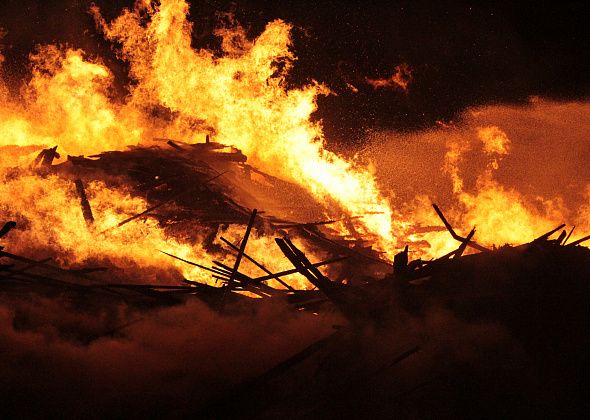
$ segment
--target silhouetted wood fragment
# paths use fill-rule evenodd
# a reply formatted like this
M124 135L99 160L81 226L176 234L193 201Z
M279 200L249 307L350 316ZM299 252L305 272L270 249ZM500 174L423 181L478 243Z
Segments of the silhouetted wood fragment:
M589 240L590 240L590 235L583 237L567 245L567 247L573 247Z
M46 153L45 154L41 163L42 166L51 166L53 162L53 160L57 158L59 159L60 157L59 153L57 151L58 146L54 146L53 148L47 149Z
M241 243L231 275L228 281L227 290L230 291L233 285L234 280L239 268L250 234L256 217L257 211L256 209L253 209L246 231L243 239Z
M4 237L7 234L13 229L16 227L16 222L12 221L8 221L10 222L6 222L0 230L0 238Z
M295 290L291 286L281 280L279 276L276 276L269 270L266 267L259 263L247 254L244 251L243 256L253 263L262 270L288 289L291 290ZM239 248L223 237L220 237L221 240L229 246L236 251L239 251Z
M454 239L460 242L464 242L466 238L459 236L454 230L452 226L448 221L440 209L437 205L433 203L432 205L435 211L451 235ZM489 249L482 246L473 241L469 241L468 246L483 252L491 251Z
M562 244L564 247L570 238L572 234L575 229L576 226L574 225L563 242Z
M465 251L469 243L474 235L476 231L475 226L470 232L463 242L461 244L455 253L453 257L454 259L460 258Z
M160 252L173 258L181 261L193 266L198 267L204 270L217 274L219 274L219 270L215 270L214 268L210 268L202 265L182 258L169 253L161 250L159 250Z
M57 150L58 145L54 147L47 149L42 150L37 156L31 164L31 167L44 166L51 166L55 158L59 158L60 156Z
M169 145L175 149L181 151L185 150L184 149L173 141L172 140L168 140L167 143Z
M281 239L275 237L275 241L278 245L285 256L289 259L296 269L310 281L310 283L322 290L330 299L333 294L332 291L334 291L336 285L322 274L317 268L313 266L309 260L305 256L287 237Z
M81 179L75 179L75 183L78 194L80 198L81 206L84 219L89 227L93 225L94 221L94 216L93 218L92 210L85 191L84 185Z
M397 253L394 257L393 267L393 271L395 275L402 276L407 273L408 259L408 251L409 249L407 244L402 252Z
M546 240L552 235L556 232L566 226L564 225L566 224L560 224L560 225L548 232L540 236L531 242L540 242Z
M273 276L265 276L257 277L252 279L253 282L259 282L269 280L275 277L281 277L298 273L300 271L297 269L291 269L280 272L274 273ZM342 261L350 257L339 257L333 258L328 260L311 264L315 267L318 267Z

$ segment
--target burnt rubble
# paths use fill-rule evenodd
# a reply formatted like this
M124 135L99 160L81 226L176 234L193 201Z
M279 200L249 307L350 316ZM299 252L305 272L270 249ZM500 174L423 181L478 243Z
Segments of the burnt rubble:
M370 241L340 237L328 228L336 219L308 223L290 221L288 212L255 211L264 192L248 183L248 174L255 170L238 150L221 151L226 147L211 141L194 146L166 139L158 146L106 153L93 157L69 157L65 164L51 165L58 149L43 150L33 164L72 180L80 199L81 216L90 228L95 220L84 187L95 176L115 185L124 181L146 197L151 207L122 221L113 230L133 220L152 216L171 230L196 222L209 229L210 244L236 256L233 267L214 260L208 267L166 252L170 257L207 271L218 281L217 287L181 278L177 284L143 284L140 279L126 283L110 277L108 267L61 268L49 257L38 261L0 248L0 297L7 302L28 298L33 294L53 299L66 299L82 312L123 304L133 316L105 320L102 330L77 334L75 339L87 346L105 337L125 338L125 329L141 321L150 311L198 300L222 315L245 311L269 301L291 306L292 310L312 313L337 312L343 321L332 333L284 356L282 361L234 384L222 384L220 395L178 408L181 416L268 418L334 418L338 417L405 418L482 418L577 415L588 410L590 360L588 327L590 323L590 249L580 246L588 237L572 242L563 225L526 244L489 249L475 242L475 228L466 236L458 235L436 204L434 209L458 246L453 252L431 261L409 260L408 246L389 263L370 247ZM248 252L248 238L253 227L275 237L276 244L294 268L273 273ZM296 236L309 242L329 256L323 261L311 261L290 239ZM218 235L220 225L237 224L244 226L244 238L237 245ZM284 277L295 272L301 274L315 287L311 290L296 290ZM340 279L331 279L317 268L337 263ZM259 277L247 276L239 267L246 260L260 269ZM0 231L0 239L4 242L16 224L8 221ZM283 182L261 173L274 187ZM282 288L269 287L268 280L276 280ZM355 276L355 281L340 281ZM165 211L172 204L175 211Z

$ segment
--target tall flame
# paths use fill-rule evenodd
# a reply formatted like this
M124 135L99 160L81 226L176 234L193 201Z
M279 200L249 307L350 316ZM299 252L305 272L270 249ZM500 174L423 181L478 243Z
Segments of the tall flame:
M258 168L305 186L321 200L328 196L353 215L365 215L360 226L363 232L375 235L380 240L382 249L390 250L392 244L392 211L379 190L373 175L370 171L340 157L324 148L324 138L320 124L312 122L311 115L316 109L316 96L329 93L325 87L316 83L300 88L288 89L285 78L295 59L291 51L290 25L280 20L269 23L263 33L253 41L249 41L240 27L220 29L216 33L222 37L223 56L217 57L209 50L194 50L191 46L191 24L187 21L188 5L185 0L163 0L158 6L146 1L138 2L133 11L127 10L109 25L102 19L98 10L94 9L96 20L108 38L121 44L121 54L131 65L131 76L138 81L132 92L132 102L138 106L149 104L163 106L176 114L173 125L178 130L176 135L195 138L204 132L213 132L219 141L240 148Z
M463 183L460 176L458 167L451 164L450 171L454 187L454 191L464 208L463 221L469 226L477 226L479 240L487 244L517 243L525 238L531 238L538 232L551 227L553 223L532 208L517 191L507 189L494 180L493 172L499 168L499 161L509 153L511 143L507 136L499 127L494 126L478 127L477 138L481 141L483 152L489 159L488 167L477 177L475 193L465 192L462 187ZM460 156L455 145L451 143L447 158L447 163L452 161L456 163ZM465 146L461 151L467 151ZM448 158L450 154L454 158Z
M98 216L95 229L88 229L83 222L72 182L54 176L33 174L26 168L41 147L59 145L62 155L90 155L111 150L123 150L129 145L148 144L156 136L198 141L206 134L214 135L217 141L240 148L257 168L304 186L323 203L337 203L345 213L365 216L352 222L360 233L373 236L382 250L393 253L392 211L382 195L370 170L325 149L321 124L311 121L318 95L327 94L329 90L316 82L301 88L289 88L285 79L295 59L291 50L290 25L279 20L270 23L258 38L249 41L241 27L222 28L216 32L222 39L222 56L207 50L194 50L191 46L191 24L187 21L188 5L184 0L163 0L157 3L143 0L109 24L104 21L95 7L92 12L108 39L121 43L121 57L130 62L130 77L134 80L127 98L116 98L113 94L113 75L100 59L91 57L81 50L59 48L52 45L40 46L30 55L31 79L21 90L20 100L11 99L4 79L0 84L0 146L3 150L0 165L2 180L0 213L3 218L14 218L27 228L12 235L22 248L33 250L36 244L47 244L58 252L60 263L70 265L98 258L108 258L115 267L125 267L130 261L138 267L163 267L203 281L209 277L158 253L158 249L201 263L214 258L224 260L224 255L208 255L199 245L171 237L155 221L133 221L96 239L97 233L116 225L120 221L149 207L144 199L131 196L127 191L96 182L88 186L89 199ZM255 235L249 242L250 250L264 250L260 257L271 270L284 270L286 261L269 247L269 239ZM230 228L224 235L233 240L240 239L238 230ZM316 259L320 255L298 244ZM19 172L6 169L21 164Z

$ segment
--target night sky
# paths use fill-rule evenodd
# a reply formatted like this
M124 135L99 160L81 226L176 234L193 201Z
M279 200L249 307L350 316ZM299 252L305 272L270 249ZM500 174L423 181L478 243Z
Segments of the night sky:
M495 103L520 103L533 95L562 100L586 98L590 92L590 3L585 1L563 3L553 2L543 6L530 2L451 2L423 0L376 2L364 1L316 1L312 2L245 0L238 1L204 0L192 3L191 20L195 22L194 47L216 48L216 41L211 32L217 21L216 12L231 11L252 36L259 34L267 21L280 18L294 24L295 53L299 57L290 82L300 84L314 79L325 83L337 94L320 100L319 118L323 119L328 138L334 141L359 139L367 130L382 129L410 130L431 127L437 120L448 121L454 119L468 106ZM125 65L116 59L108 43L104 42L86 11L91 3L87 0L4 0L0 6L0 24L8 33L4 40L5 72L14 80L26 74L27 55L37 43L64 43L102 56L124 85ZM395 89L374 90L364 79L390 77L396 65L408 63L414 72L408 94ZM132 5L133 1L114 1L98 0L98 4L109 19L115 17L123 7ZM358 92L352 92L347 84L357 86Z

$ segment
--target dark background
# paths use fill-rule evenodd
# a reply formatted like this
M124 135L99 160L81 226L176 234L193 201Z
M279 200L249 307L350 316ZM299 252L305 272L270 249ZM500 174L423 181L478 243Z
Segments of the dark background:
M543 5L527 2L449 2L433 0L383 1L316 1L312 2L245 0L234 2L222 0L192 1L191 19L195 24L194 47L217 47L211 32L218 20L216 12L233 11L240 23L254 36L260 33L268 21L281 18L295 25L295 53L299 57L291 81L297 85L314 79L327 84L337 95L321 99L318 117L323 119L328 139L352 141L371 129L412 130L432 126L437 120L448 121L454 119L465 107L482 104L524 102L531 94L561 100L586 98L590 91L590 2L553 2ZM5 72L11 79L14 91L18 90L16 81L26 76L27 56L36 43L63 43L102 56L124 85L125 65L117 61L109 45L100 38L87 11L91 2L87 0L3 0L0 5L0 26L9 31L4 40ZM404 62L412 66L414 79L407 94L399 90L375 90L364 82L365 77L382 78L390 76L395 66ZM131 0L96 0L106 18L115 18L122 8L134 4ZM354 93L346 87L347 82L357 87L360 92Z

